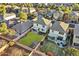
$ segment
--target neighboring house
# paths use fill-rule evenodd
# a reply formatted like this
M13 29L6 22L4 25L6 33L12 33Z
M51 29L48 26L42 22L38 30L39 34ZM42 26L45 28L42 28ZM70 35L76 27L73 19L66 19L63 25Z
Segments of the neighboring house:
M30 13L32 13L36 11L35 8L30 8Z
M55 20L62 20L62 19L64 12L62 11L57 11L53 13L53 16Z
M62 20L62 15L63 17L64 12L62 11L50 10L47 14L47 16L51 18L52 16L53 15L53 20ZM52 19L51 19L51 20L52 20Z
M51 10L47 12L47 16L49 17L53 16L51 15L53 14L57 11L55 10Z
M5 6L6 8L6 13L11 13L12 12L12 8L11 5L7 5Z
M4 20L10 20L14 18L16 18L16 14L12 13L6 13L4 17Z
M79 12L77 11L72 11L71 16L70 16L72 21L78 21L79 16Z
M28 8L26 7L22 7L22 11L26 13L28 13Z
M77 25L78 23L78 19L79 15L78 11L72 11L71 16L70 14L70 19L69 19L66 21L64 22L68 23L70 28L73 29L74 29L76 23Z
M34 8L22 7L22 11L28 14L29 12L32 13L36 11L35 8Z
M13 13L17 14L16 15L17 17L20 11L20 7L17 7L17 6L13 9Z
M55 21L52 25L49 32L48 36L48 40L54 41L58 46L62 48L66 43L67 33L67 29L68 31L69 24L67 24L63 22L59 21Z
M73 5L70 3L64 3L66 4L62 3L56 3L54 4L58 7L62 5L66 6L65 7Z
M55 3L56 7L60 7L62 4L60 3Z
M15 24L16 22L15 17L16 19L16 15L13 13L6 13L4 17L2 16L4 15L0 15L0 22L5 21L6 22L8 26L12 24Z
M16 14L12 13L6 13L4 17L4 19L8 27L9 27L17 23L16 19L14 18L16 18Z
M12 12L12 8L8 7L6 9L6 13L11 13Z
M79 24L75 24L74 32L73 35L74 35L73 38L73 44L72 45L78 48L79 46Z
M34 21L33 27L33 31L41 33L39 32L43 33L46 33L48 29L48 26L51 26L48 24L51 24L51 21L42 17L40 14L39 16L32 20Z
M27 22L19 23L15 25L12 27L17 33L17 35L21 35L22 34L26 31L33 26L33 22L29 20Z

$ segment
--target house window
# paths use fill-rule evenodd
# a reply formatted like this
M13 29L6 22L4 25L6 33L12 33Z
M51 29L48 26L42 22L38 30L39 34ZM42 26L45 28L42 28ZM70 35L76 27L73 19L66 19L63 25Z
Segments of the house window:
M56 38L54 37L49 36L49 38L54 40Z
M41 30L44 31L44 29Z
M42 27L45 28L45 26Z
M79 36L76 36L76 38L79 38Z
M57 40L58 40L62 41L63 37L58 36Z
M38 27L38 24L37 25Z
M58 46L61 44L57 43Z
M37 32L36 28L35 30L34 28L33 31Z
M78 43L74 43L74 46L79 46L79 44Z
M64 35L64 33L60 32L59 33L59 34Z
M38 28L38 31L40 31L40 28Z

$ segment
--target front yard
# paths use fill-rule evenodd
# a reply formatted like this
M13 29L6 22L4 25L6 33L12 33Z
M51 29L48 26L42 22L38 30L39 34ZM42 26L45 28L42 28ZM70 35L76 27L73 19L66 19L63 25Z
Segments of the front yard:
M37 43L43 39L43 36L33 32L29 32L29 33L19 40L20 43L28 46L33 45L31 44L36 42Z

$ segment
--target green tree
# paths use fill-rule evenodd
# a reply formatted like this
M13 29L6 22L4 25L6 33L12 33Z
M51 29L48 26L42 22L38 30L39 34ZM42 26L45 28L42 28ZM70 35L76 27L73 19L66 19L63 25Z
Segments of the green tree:
M75 56L79 56L79 50L75 48L68 48L66 49L65 50L66 54Z
M2 10L3 8L2 14L3 12L3 16L5 16L6 10L5 5L1 6L3 7Z
M78 3L74 3L72 6L73 10L78 11L79 9L79 4Z
M66 13L70 14L72 12L72 8L70 7L66 7L64 11L64 13Z
M1 23L0 32L3 34L7 34L8 32L7 24L5 23Z
M1 5L0 8L0 12L3 16L4 17L6 12L6 8L5 5Z
M22 22L27 20L27 14L21 11L19 14L20 21Z
M62 3L61 6L58 8L61 8L62 11L65 10L65 7Z

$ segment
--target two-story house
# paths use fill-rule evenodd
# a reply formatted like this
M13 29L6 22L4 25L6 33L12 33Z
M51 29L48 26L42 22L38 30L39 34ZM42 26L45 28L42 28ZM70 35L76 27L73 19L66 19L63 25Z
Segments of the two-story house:
M51 25L50 30L48 36L48 40L53 41L60 47L62 48L66 43L67 33L67 29L68 31L69 24L67 24L63 22L59 21L55 21L54 23L53 21L52 27Z
M72 43L73 46L78 48L79 44L79 24L75 24L75 26L73 34L73 45Z
M16 15L17 14L11 13L6 13L4 17L3 18L4 20L7 24L9 26L17 23L16 19L15 21Z
M33 30L34 31L40 33L46 33L48 29L49 25L50 27L51 21L49 20L44 18L40 15L34 19L33 20L34 24L33 22L33 28L32 26Z

